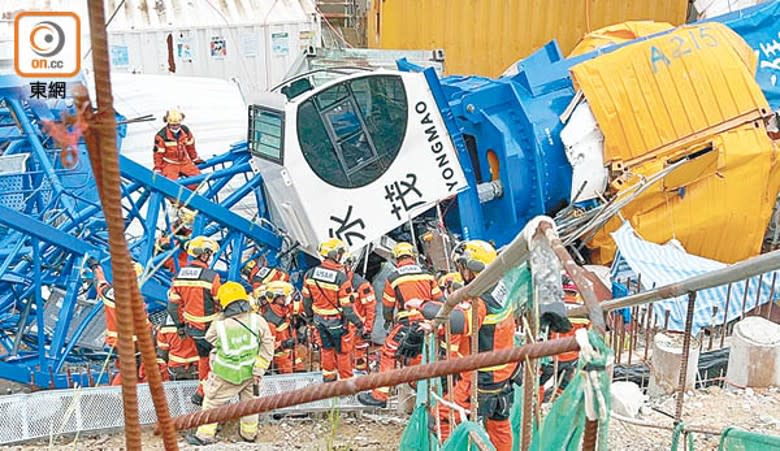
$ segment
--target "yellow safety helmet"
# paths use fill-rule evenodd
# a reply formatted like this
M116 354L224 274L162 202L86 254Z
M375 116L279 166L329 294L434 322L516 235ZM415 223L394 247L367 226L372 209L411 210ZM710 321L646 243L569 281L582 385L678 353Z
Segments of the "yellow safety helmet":
M457 287L458 288L464 286L464 281L461 274L458 272L451 272L441 276L438 280L438 284L440 288L445 289L452 287Z
M284 304L289 305L292 300L292 296L295 290L295 289L291 283L282 281L273 281L263 286L264 290L262 296L271 301L281 296L284 296Z
M452 261L459 265L461 265L473 272L478 273L482 271L497 258L497 253L495 249L490 243L480 240L470 240L458 244L452 252Z
M223 309L225 308L234 302L239 301L248 301L248 296L243 286L240 283L229 281L219 287L217 295L219 301Z
M187 227L192 227L197 213L196 211L184 207L178 208L177 215L178 219Z
M333 260L340 261L341 258L348 250L346 246L340 239L336 238L332 238L321 243L318 248L318 254L324 259L328 258Z
M182 112L174 108L167 110L163 118L166 123L170 125L179 125L183 120L185 116Z
M133 262L134 270L137 278L140 278L141 276L144 272L144 268L141 264L137 262Z
M190 240L187 244L187 252L190 256L197 257L201 256L203 253L208 252L212 254L216 253L219 249L218 243L214 240L208 237L204 236L198 236Z
M399 242L394 246L393 251L393 256L396 260L402 257L407 256L413 257L416 255L416 251L413 245L407 242Z

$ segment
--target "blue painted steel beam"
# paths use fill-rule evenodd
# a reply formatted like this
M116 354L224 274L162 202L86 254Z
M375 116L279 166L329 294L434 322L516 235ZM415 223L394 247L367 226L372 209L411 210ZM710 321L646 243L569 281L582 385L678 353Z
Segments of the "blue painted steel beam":
M226 208L219 206L202 196L193 193L178 183L161 176L156 176L150 171L139 164L125 157L120 154L120 171L122 176L133 181L137 181L166 196L176 199L189 199L189 205L199 211L199 216L204 215L217 222L235 230L239 230L255 241L277 249L282 245L281 238L271 231L261 225L250 222Z
M6 226L26 233L41 240L64 249L70 252L80 255L88 254L94 256L100 255L100 251L96 248L60 230L26 215L21 214L16 211L0 205L0 223Z

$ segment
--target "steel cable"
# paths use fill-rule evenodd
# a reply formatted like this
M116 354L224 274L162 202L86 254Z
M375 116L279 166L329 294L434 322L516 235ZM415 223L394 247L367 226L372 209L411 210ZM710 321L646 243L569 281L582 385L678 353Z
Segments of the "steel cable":
M116 308L117 312L118 343L125 421L125 442L128 450L141 450L141 435L138 412L137 381L133 340L134 331L138 338L143 363L148 374L150 390L160 426L162 430L165 449L178 450L177 436L171 420L159 370L157 366L155 352L130 255L124 233L124 221L122 215L119 165L116 144L116 121L114 113L109 70L108 49L103 2L89 2L89 15L93 55L93 64L98 112L91 124L92 135L88 140L89 152L108 229Z

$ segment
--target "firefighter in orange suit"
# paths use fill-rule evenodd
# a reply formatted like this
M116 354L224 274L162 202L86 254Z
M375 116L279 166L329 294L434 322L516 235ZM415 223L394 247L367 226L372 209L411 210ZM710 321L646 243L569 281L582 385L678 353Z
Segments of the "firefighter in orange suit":
M167 269L173 274L186 265L188 260L187 254L184 250L185 243L191 238L192 229L196 212L184 207L177 208L177 218L173 223L171 229L171 234L169 235L167 230L163 231L162 235L155 241L155 255L161 253L177 248L172 257L166 260L163 265ZM178 269L173 259L176 258L178 263Z
M286 374L293 372L293 351L296 344L295 331L292 321L294 288L289 282L275 281L264 285L261 297L266 298L267 305L262 315L266 320L275 339L273 364L277 373Z
M241 271L242 275L251 286L253 290L256 290L263 285L276 281L290 282L290 278L289 274L281 269L267 266L267 263L264 258L256 260L250 260L245 263Z
M96 292L98 297L102 302L104 307L106 331L104 340L107 347L116 348L118 335L117 328L116 309L113 288L111 284L106 278L102 268L97 260L90 260L88 264L93 273ZM138 263L134 261L134 268L137 279L140 279L144 271L142 266ZM137 336L133 335L133 341L137 343Z
M512 377L517 367L516 362L479 370L477 378L478 400L478 416L483 420L489 437L497 451L508 451L512 449L513 438L509 418L513 397ZM472 313L477 315L478 330L468 333L478 333L478 352L489 352L513 347L515 325L513 316L514 310L507 297L507 289L500 281L495 287L478 297L471 299ZM477 239L459 244L453 252L453 259L466 284L471 282L485 267L496 259L497 253L489 243ZM462 374L453 391L453 401L465 409L469 409L471 404L472 372ZM453 426L449 424L449 407L442 405L438 412L441 424L442 440L446 440ZM464 341L461 345L463 356L471 352L469 341ZM456 409L454 416L457 422L464 421Z
M540 366L540 399L548 398L552 395L552 391L545 396L544 386L550 378L554 377L560 381L558 388L558 395L566 388L573 377L576 368L579 355L579 351L570 351L553 356L553 362ZM569 276L564 272L562 276L562 285L564 296L564 302L567 308L574 308L584 304L577 287ZM573 317L568 319L572 325L571 329L565 332L550 332L550 340L555 339L571 337L575 336L576 330L589 328L591 322L586 318L577 318ZM557 361L557 374L556 371L556 365L553 363Z
M91 259L86 263L92 271L96 291L98 299L102 302L104 309L106 330L104 339L105 343L112 351L116 348L118 336L117 322L115 301L113 288L110 282L106 278L102 268L97 260ZM139 382L143 382L143 368L140 359L140 354L136 352L136 366L138 370ZM139 285L144 271L143 266L134 261L134 269ZM121 385L121 375L118 371L111 381L111 385ZM120 362L117 355L115 361L115 366L117 370L120 368ZM133 343L137 344L137 336L133 334ZM151 333L151 323L147 322Z
M416 262L416 251L410 243L400 242L393 248L393 255L396 261L396 268L388 275L383 294L383 313L386 327L394 323L385 340L380 357L380 372L393 370L398 359L403 366L417 365L421 359L420 354L403 356L402 344L411 340L415 343L420 339L419 323L425 319L419 309L423 302L432 300L440 301L443 297L434 277L421 268ZM358 400L365 405L377 407L386 407L390 387L380 387L369 393L358 394Z
M192 337L195 342L199 357L198 367L199 379L201 383L192 398L192 402L197 405L201 405L203 398L203 383L206 379L210 370L209 355L212 347L209 342L205 340L205 334L209 326L219 312L219 305L217 301L217 294L221 283L219 275L209 267L212 256L219 250L219 245L213 239L203 236L198 236L189 241L187 245L187 251L192 259L188 265L181 269L173 280L171 288L168 293L169 301L168 312L176 325L178 334L183 337L185 335Z
M443 296L435 278L417 264L415 248L410 243L400 242L393 247L393 256L396 261L396 267L389 275L386 281L382 297L383 311L386 330L394 317L394 310L402 311L405 302L411 299L434 300L441 300Z
M345 269L355 292L355 299L354 306L356 313L364 320L364 329L363 334L355 334L354 357L355 369L365 373L369 372L368 361L368 353L370 344L370 340L376 315L376 299L374 290L372 284L366 279L354 271L352 266L355 262L354 256L350 254L347 258Z
M311 269L305 274L302 296L305 315L316 327L321 343L321 366L325 383L341 379L347 379L353 376L352 354L354 349L354 335L348 324L352 323L360 334L364 333L363 322L357 315L353 307L353 289L342 264L347 248L341 240L334 238L319 244L318 252L322 259L322 264Z
M158 328L156 336L158 358L164 362L166 366L171 380L186 380L197 379L198 375L198 369L199 357L195 342L192 338L186 335L179 335L176 325L170 315L167 315L165 320Z
M204 162L199 157L195 148L193 133L182 122L185 116L178 109L171 109L165 112L163 119L167 124L155 134L154 151L154 172L159 173L168 178L175 180L183 177L198 176L201 172L196 165Z

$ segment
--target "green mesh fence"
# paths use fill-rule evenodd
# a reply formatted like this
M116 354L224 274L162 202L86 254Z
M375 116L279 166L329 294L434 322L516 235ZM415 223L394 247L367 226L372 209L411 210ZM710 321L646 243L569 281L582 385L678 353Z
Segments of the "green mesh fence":
M495 451L495 447L492 444L485 430L481 424L475 423L470 421L466 421L458 425L452 432L450 436L440 449L443 451L460 451L464 450L475 451L480 451L480 448L491 451ZM475 443L480 441L481 448Z
M732 427L723 430L719 446L719 451L753 451L776 450L780 449L780 437L756 433Z
M540 425L533 424L531 451L551 450L574 450L579 448L585 426L585 395L592 396L605 414L599 424L598 449L606 451L610 400L610 378L604 369L612 352L597 334L589 332L589 340L598 356L589 362L580 361L576 375L555 403ZM482 425L471 421L464 422L455 427L447 441L442 446L431 432L428 410L428 386L432 382L432 389L441 394L437 381L419 381L417 389L417 405L402 436L400 450L479 450L478 442L488 449L494 449ZM509 293L507 299L513 300L504 307L522 311L532 299L530 270L524 265L506 272L503 279ZM514 432L513 451L521 448L522 413L522 387L516 386L510 421ZM427 341L423 362L434 361L436 345L432 341Z

